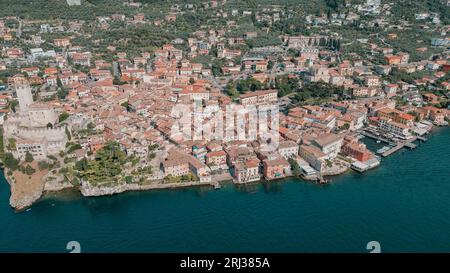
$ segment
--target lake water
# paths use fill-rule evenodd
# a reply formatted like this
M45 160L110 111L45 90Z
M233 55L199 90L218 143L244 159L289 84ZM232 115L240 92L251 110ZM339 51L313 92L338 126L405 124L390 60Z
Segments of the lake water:
M67 252L66 245L68 241L79 241L83 252L368 252L365 245L370 241L379 241L382 252L450 252L450 128L441 128L429 136L429 140L414 150L405 150L383 160L381 166L364 174L352 172L332 179L332 185L321 186L295 179L289 179L268 184L258 184L240 188L228 184L219 190L197 188L126 193L114 196L91 198L83 198L74 192L46 198L36 204L28 211L17 213L9 207L9 186L2 175L0 183L0 252Z

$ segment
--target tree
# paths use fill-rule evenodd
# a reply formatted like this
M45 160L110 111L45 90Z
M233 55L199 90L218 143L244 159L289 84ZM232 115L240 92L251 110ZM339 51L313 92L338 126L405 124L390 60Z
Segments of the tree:
M49 122L46 127L48 128L46 129L52 129L53 128L53 124Z
M153 160L156 156L156 154L154 153L149 153L148 155L148 159L151 160Z
M39 171L40 169L41 171L49 168L49 166L48 162L44 161L39 161L38 164Z
M340 129L344 130L348 130L350 128L350 124L348 123L346 123L340 127L342 128Z
M13 171L17 170L19 166L19 161L15 158L14 157L11 153L6 153L3 160L4 165L9 169Z
M29 165L28 164L25 168L25 172L27 175L31 175L35 173L35 169L33 168Z
M127 158L124 152L120 148L119 143L115 142L107 142L104 147L98 150L95 156L94 160L84 161L80 161L76 163L76 167L79 171L79 176L88 181L94 185L96 185L102 182L112 182L117 181L118 177L122 171L122 166L127 162Z
M8 149L11 150L15 150L16 148L16 139L14 138L9 138L8 141Z
M69 92L66 89L62 88L58 88L57 93L57 95L59 99L64 100L67 96Z
M222 70L220 66L218 64L214 63L213 62L211 69L214 76L217 77L222 75Z
M126 84L126 82L121 80L120 78L116 77L114 77L113 82L114 85L122 85Z
M300 168L297 162L294 158L291 158L288 160L291 166L292 172L292 174L296 177L300 176L301 173Z
M263 88L263 84L257 80L252 77L247 77L249 78L237 81L236 88L240 93L244 93L248 91L253 91L260 90Z
M281 97L297 91L299 88L299 80L296 78L291 78L286 75L282 75L284 76L278 76L275 81L275 88L279 90L279 96Z
M225 88L227 95L233 98L235 98L239 96L239 93L238 93L235 85L233 81L231 79L227 84Z
M76 162L75 165L75 169L79 171L83 171L87 169L87 160L84 156L83 158Z
M34 159L32 155L28 150L25 155L25 161L29 163L33 162Z
M128 185L129 184L133 183L133 177L131 176L125 176L125 181Z
M9 105L11 110L15 113L16 111L16 106L20 103L16 100L12 100L14 101L11 101Z
M69 114L67 112L63 112L59 115L58 119L60 123L64 121L68 118L69 118Z
M157 144L152 144L148 146L148 150L150 151L154 151L159 148L159 145Z
M69 148L67 152L68 154L73 152L82 148L82 146L78 143L74 143L76 144L72 144Z
M268 61L267 69L270 70L273 68L274 64L275 63L271 60Z

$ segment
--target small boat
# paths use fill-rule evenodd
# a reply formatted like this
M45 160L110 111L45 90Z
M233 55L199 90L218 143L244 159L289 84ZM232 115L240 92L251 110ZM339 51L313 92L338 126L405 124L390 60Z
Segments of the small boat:
M377 140L376 143L381 143L381 141L379 140Z
M31 208L27 208L29 209L26 209L26 213L27 212L31 211Z

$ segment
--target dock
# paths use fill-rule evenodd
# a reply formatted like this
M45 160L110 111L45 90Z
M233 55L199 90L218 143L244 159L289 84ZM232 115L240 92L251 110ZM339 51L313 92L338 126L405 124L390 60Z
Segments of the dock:
M389 156L405 147L412 149L416 148L418 146L413 143L414 142L418 139L418 137L414 137L406 141L397 143L397 145L388 150L383 152L381 155L384 157L385 157Z
M412 143L405 143L404 146L411 149L414 149L418 146L416 144Z
M388 150L383 153L382 154L383 157L387 157L400 150L405 146L403 145L405 144L401 143L397 145Z
M381 148L376 151L377 154L382 154L390 149L390 146L385 146Z
M417 136L417 140L423 141L424 142L428 140L427 138L419 136Z

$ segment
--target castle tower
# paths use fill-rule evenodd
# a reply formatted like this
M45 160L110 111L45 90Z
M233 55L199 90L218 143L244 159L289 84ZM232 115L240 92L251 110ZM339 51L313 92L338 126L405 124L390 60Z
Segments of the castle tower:
M19 101L20 110L23 111L27 110L29 105L33 103L33 97L31 92L31 88L28 82L19 82L21 83L16 83L15 88L17 97Z

